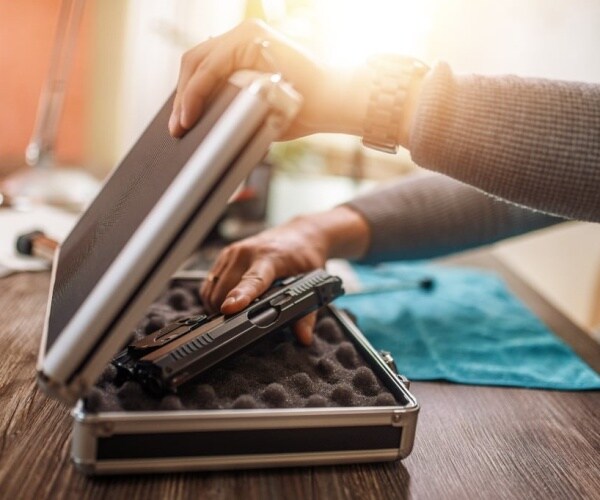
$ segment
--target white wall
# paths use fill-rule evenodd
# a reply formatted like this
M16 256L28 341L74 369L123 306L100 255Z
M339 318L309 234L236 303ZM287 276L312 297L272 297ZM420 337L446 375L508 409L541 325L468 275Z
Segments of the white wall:
M225 2L217 0L179 0L175 1L155 0L129 0L126 29L124 67L121 100L122 119L120 152L125 152L138 137L158 109L164 102L176 86L181 55L188 49L212 35L218 34L236 25L242 17L244 1L238 0L229 0Z
M433 59L448 60L458 72L509 73L531 76L600 82L600 58L597 51L600 46L600 2L593 0L424 0L433 1L435 17L432 26L428 52Z
M101 0L95 4L96 42L93 55L95 62L93 70L89 162L99 176L103 176L119 162L175 87L177 81L180 59L183 52L212 35L220 33L235 26L242 17L244 4L243 0L229 0L225 2L217 0Z

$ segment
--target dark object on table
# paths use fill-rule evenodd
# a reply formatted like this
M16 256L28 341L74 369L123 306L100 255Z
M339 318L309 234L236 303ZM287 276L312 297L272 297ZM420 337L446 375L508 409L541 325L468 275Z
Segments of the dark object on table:
M59 245L57 241L49 237L41 230L35 230L17 237L16 248L17 252L23 255L38 257L50 262L52 262L54 257L55 252Z

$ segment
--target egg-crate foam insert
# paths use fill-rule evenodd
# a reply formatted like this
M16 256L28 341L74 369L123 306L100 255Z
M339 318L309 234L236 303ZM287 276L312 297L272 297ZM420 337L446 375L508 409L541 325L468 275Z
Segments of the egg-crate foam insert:
M319 312L313 342L309 347L298 344L289 328L273 332L230 358L216 365L192 381L181 386L176 394L168 394L160 398L148 394L137 381L130 380L117 384L116 367L108 365L94 387L85 398L84 404L87 412L217 409L389 406L401 404L381 382L346 336L340 325L330 314ZM188 316L200 314L204 311L199 297L197 281L176 281L149 309L148 313L132 335L137 339L152 333L166 324Z

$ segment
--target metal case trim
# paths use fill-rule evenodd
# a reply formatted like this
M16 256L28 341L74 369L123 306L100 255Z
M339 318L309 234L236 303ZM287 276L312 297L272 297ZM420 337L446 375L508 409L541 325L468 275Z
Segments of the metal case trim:
M342 325L365 359L372 366L379 366L382 370L378 375L388 388L406 401L406 406L277 409L203 410L146 412L108 412L97 414L87 414L80 403L73 413L75 424L72 452L72 459L84 473L92 474L138 472L163 472L183 470L203 470L235 468L277 467L295 465L309 465L394 460L408 456L413 448L419 406L414 398L345 313L330 305L329 310ZM357 427L374 427L381 426L400 427L400 442L389 448L378 450L364 450L263 454L196 457L133 458L122 460L97 460L98 440L106 437L138 433L151 439L153 434L239 430L265 430L265 437L272 429L295 429Z

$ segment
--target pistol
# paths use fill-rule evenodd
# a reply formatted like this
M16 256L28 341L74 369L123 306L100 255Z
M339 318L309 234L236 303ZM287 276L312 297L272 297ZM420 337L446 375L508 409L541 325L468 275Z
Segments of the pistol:
M150 393L158 396L168 392L176 392L178 387L225 359L273 331L282 328L309 313L327 304L344 293L341 279L321 269L305 274L276 281L271 288L242 311L234 315L204 314L180 319L129 345L113 359L112 364L117 367L119 377L137 380Z

